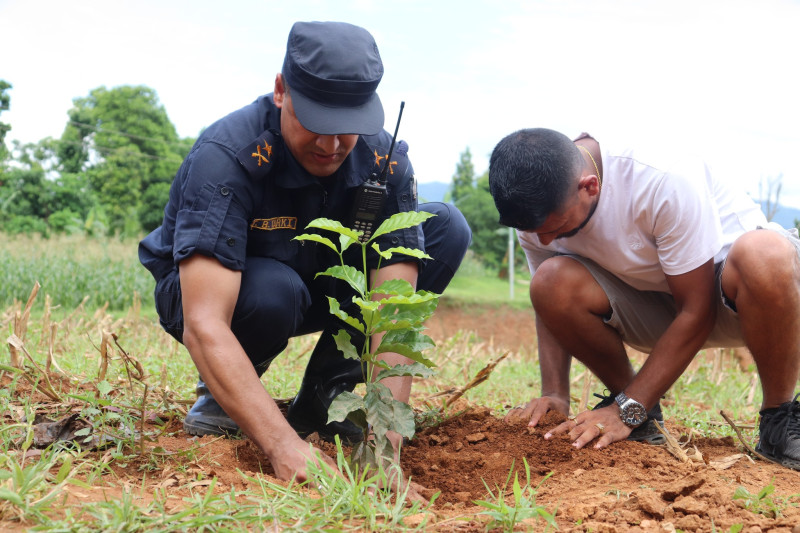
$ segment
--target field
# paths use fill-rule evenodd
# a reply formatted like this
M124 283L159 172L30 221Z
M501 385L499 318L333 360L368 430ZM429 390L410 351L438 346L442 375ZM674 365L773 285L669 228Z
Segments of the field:
M525 303L525 280L518 281L513 302L508 302L508 283L490 277L471 261L465 266L427 327L437 346L428 356L439 366L435 377L416 383L411 402L418 416L418 434L403 450L402 467L429 501L418 505L374 489L374 480L332 478L323 473L306 487L274 479L268 460L246 439L190 438L181 429L181 418L191 403L197 374L185 350L157 327L147 280L136 263L134 243L97 243L73 239L50 241L6 239L0 246L0 283L4 290L0 318L7 340L0 362L2 429L0 436L0 530L101 531L423 530L428 531L542 530L579 531L791 531L800 520L800 474L756 458L744 445L754 445L760 390L747 354L702 351L663 401L668 432L676 440L671 447L622 442L602 451L572 448L566 440L543 441L542 435L557 419L534 431L502 421L509 409L539 393L533 314ZM276 398L291 399L315 339L311 336L296 339L262 379ZM604 392L580 364L573 364L573 411L593 405L593 393ZM334 445L320 444L332 456L338 456ZM31 297L37 279L42 287Z

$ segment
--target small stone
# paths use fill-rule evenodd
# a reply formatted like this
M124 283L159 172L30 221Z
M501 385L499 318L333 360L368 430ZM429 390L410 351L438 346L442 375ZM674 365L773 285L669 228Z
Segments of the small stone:
M668 501L674 501L679 496L687 496L693 492L705 483L705 478L700 474L692 474L681 479L675 482L669 487L662 492L662 498Z
M479 433L474 433L466 436L466 439L469 443L474 444L483 441L487 438L485 434L481 432L477 432Z

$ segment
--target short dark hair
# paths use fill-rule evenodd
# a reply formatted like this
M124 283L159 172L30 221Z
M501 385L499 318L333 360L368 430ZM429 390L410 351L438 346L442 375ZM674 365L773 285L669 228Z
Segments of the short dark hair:
M490 191L500 216L499 224L523 230L530 230L542 226L546 218L565 204L572 185L578 177L583 167L583 159L576 145L566 136L553 130L542 128L531 128L517 131L507 136L496 145L490 157L489 174Z

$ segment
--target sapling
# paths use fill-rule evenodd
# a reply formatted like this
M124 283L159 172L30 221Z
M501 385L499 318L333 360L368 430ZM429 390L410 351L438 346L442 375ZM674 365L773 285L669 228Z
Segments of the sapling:
M363 397L347 390L335 398L328 410L328 422L350 420L363 431L363 439L353 447L351 462L362 469L385 466L395 453L387 434L393 431L406 438L412 438L415 431L414 414L410 406L404 402L394 399L388 387L379 381L385 378L402 376L429 377L434 364L422 355L423 351L434 346L433 341L422 332L425 320L431 316L438 302L438 294L416 289L406 280L389 280L376 287L370 287L366 252L370 248L379 255L378 269L381 262L389 259L396 253L419 259L433 259L421 250L403 247L393 247L382 251L376 241L379 236L398 230L417 226L433 215L426 212L401 212L388 217L367 240L361 241L362 232L348 228L337 221L323 218L315 219L305 227L333 232L339 235L338 246L331 240L318 234L304 234L295 238L302 241L312 241L325 245L338 254L341 263L317 274L345 281L356 292L352 300L360 312L360 316L349 315L335 298L328 297L330 312L346 324L364 336L366 342L354 342L349 333L343 328L334 336L337 347L347 358L361 361L364 374L365 391ZM353 245L361 246L362 269L345 264L344 252ZM391 366L377 357L383 353L397 353L410 359L413 363ZM370 339L382 334L379 346L371 346Z

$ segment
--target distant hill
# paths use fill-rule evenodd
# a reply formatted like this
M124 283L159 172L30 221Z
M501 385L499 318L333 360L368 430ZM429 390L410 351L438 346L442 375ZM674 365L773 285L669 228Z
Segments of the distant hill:
M773 219L773 221L779 224L785 228L791 228L795 226L795 221L796 219L800 220L800 209L782 206L779 206Z
M449 189L451 184L443 182L429 182L423 183L419 182L417 185L419 201L422 202L439 202L444 200L445 195Z

